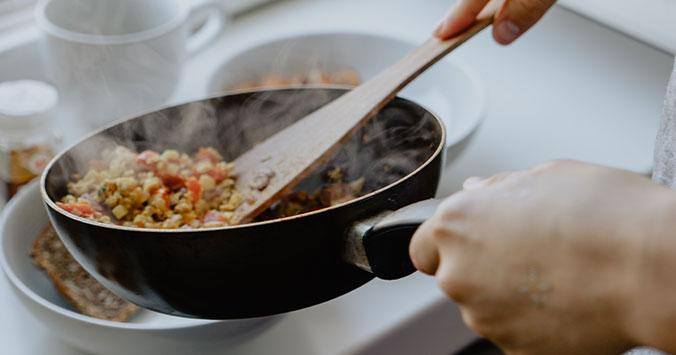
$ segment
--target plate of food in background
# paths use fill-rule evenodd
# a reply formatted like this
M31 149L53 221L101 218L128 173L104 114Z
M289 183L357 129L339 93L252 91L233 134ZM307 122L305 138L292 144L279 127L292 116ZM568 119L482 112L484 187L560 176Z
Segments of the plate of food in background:
M278 320L280 316L221 321L195 319L170 316L141 308L118 297L101 285L82 268L69 253L50 225L39 191L39 181L34 181L23 188L7 205L0 219L0 263L17 297L28 312L54 335L75 347L94 354L151 354L222 353L223 349L239 344L261 333Z
M208 85L208 93L215 94L232 91L303 86L355 86L377 74L415 48L416 43L389 36L363 33L327 32L284 37L270 40L250 47L227 58L213 76ZM448 134L446 144L446 164L452 162L467 145L483 119L486 101L485 89L481 80L470 67L456 58L452 57L441 61L401 91L400 96L414 100L439 116L446 126Z

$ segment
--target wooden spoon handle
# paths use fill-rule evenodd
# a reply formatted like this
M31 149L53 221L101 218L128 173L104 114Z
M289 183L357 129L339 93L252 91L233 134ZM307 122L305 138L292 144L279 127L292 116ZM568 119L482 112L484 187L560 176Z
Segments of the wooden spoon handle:
M434 37L429 39L396 63L377 76L338 99L337 102L354 101L354 104L350 106L352 111L358 108L363 112L362 119L367 118L379 110L407 85L431 66L455 49L491 24L492 19L485 19L479 21L457 36L444 41Z
M403 58L378 75L333 102L330 106L350 108L351 117L357 119L358 115L354 114L356 109L361 109L362 119L353 123L358 126L378 111L402 89L427 69L455 49L490 25L493 21L495 15L502 6L505 0L491 0L478 16L474 24L452 38L445 40L441 40L435 37L430 38L420 46L409 53ZM344 104L349 101L349 105Z
M240 206L235 212L234 218L241 223L249 222L268 207L279 197L291 189L324 161L372 116L397 94L401 89L441 58L490 25L493 17L491 12L477 19L475 24L453 38L443 41L436 38L432 38L380 74L267 139L243 154L234 161L238 173L237 188L248 197L247 202Z

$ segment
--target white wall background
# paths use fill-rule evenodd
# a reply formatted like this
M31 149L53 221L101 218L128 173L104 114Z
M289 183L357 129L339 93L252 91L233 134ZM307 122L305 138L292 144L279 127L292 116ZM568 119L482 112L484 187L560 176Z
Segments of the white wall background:
M676 53L676 0L560 0L559 3L564 6L632 36L668 52Z

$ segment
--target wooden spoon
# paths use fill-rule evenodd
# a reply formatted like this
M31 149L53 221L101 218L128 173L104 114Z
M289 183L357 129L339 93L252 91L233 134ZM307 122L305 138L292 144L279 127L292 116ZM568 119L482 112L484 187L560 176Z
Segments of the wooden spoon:
M249 222L295 186L324 161L371 117L396 95L406 85L447 54L490 25L499 3L494 1L486 9L472 26L456 36L444 41L433 37L383 72L255 146L237 158L234 162L237 175L237 189L248 198L234 213L234 220L241 224Z

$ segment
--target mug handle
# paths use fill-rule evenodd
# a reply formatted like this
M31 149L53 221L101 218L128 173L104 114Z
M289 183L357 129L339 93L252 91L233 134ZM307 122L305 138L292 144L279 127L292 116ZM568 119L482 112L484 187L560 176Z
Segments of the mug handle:
M202 22L204 22L199 29L189 35L186 45L186 49L189 56L191 56L203 49L220 35L226 23L226 13L222 6L213 0L199 0L190 5L188 20L188 28L193 28Z

